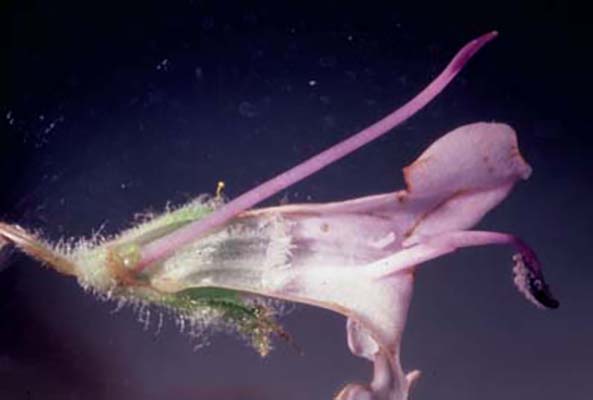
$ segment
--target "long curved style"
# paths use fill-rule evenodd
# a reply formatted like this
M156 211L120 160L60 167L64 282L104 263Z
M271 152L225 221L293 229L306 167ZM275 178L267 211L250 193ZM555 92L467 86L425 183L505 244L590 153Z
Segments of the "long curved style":
M518 181L529 177L532 170L520 154L515 131L507 124L478 122L460 127L442 136L404 170L406 188L399 191L326 204L298 204L249 210L253 205L326 166L382 135L418 111L447 85L477 50L497 35L493 32L482 36L466 45L435 80L410 102L354 136L225 204L218 199L199 199L181 208L150 220L111 239L91 243L83 242L69 249L55 248L15 225L0 223L0 251L10 243L63 274L75 276L84 288L119 299L157 304L195 321L230 320L263 356L269 349L268 335L286 336L265 304L256 300L259 296L299 302L329 309L347 317L348 346L354 355L367 359L374 364L374 377L368 384L349 384L336 396L337 400L406 400L419 371L405 373L400 363L400 346L413 290L414 274L420 264L462 248L487 245L508 245L514 249L514 282L523 296L540 308L558 307L546 284L538 258L530 247L512 234L471 230L487 212L503 201Z
M140 271L152 263L169 255L181 246L195 240L209 231L226 223L233 217L342 158L385 134L415 114L438 95L454 78L478 50L496 37L498 33L494 31L483 35L465 45L455 56L441 73L423 90L407 103L377 122L317 155L256 187L233 200L220 209L208 216L147 245L142 249L141 258L137 265L135 270Z

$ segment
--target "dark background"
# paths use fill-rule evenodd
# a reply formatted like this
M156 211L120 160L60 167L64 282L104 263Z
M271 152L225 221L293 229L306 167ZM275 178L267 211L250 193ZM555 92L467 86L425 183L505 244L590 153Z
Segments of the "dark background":
M129 226L135 213L180 204L203 192L213 192L219 179L225 180L231 198L367 125L410 98L434 77L465 42L492 29L500 30L500 37L485 48L438 100L394 132L267 202L276 205L283 196L292 202L335 200L394 190L402 185L400 169L436 138L458 125L483 120L508 122L518 131L522 152L534 169L533 175L481 223L481 228L514 232L536 248L562 308L552 312L538 311L517 294L511 282L511 262L508 248L470 249L429 263L420 271L403 346L403 367L425 372L413 394L414 399L544 400L593 398L592 236L591 77L589 13L572 3L559 1L450 3L438 6L423 2L317 2L313 3L165 1L122 2L40 1L2 1L0 128L0 219L43 231L50 240L88 235L102 227L106 235ZM329 399L345 382L368 379L372 366L347 351L343 317L301 305L282 320L304 351L303 357L283 343L265 360L237 339L220 334L210 339L211 345L197 351L169 317L157 336L155 319L146 333L131 308L113 314L114 304L101 302L81 290L74 281L47 270L17 254L0 271L0 399Z

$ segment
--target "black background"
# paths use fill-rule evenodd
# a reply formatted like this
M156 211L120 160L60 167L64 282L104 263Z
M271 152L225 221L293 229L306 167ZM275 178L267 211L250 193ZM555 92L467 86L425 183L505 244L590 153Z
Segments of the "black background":
M465 42L494 28L501 33L436 101L393 133L267 202L275 205L283 197L293 202L335 200L389 191L403 184L399 170L437 137L463 123L498 120L511 124L518 132L522 152L535 170L529 181L520 184L508 200L485 218L481 228L513 232L531 243L544 262L548 279L562 306L554 312L538 311L516 294L511 282L509 249L487 248L468 250L427 264L419 274L403 348L403 367L425 372L413 394L415 399L590 399L593 395L593 346L591 242L592 235L591 78L589 14L576 3L555 1L450 3L410 2L317 2L313 3L165 1L123 2L2 1L0 81L0 218L39 230L50 240L88 235L100 229L107 235L129 226L135 213L161 210L168 204L180 204L203 192L213 192L219 179L225 180L231 198L376 120L411 97L435 76ZM371 365L348 354L343 317L301 305L283 320L305 353L302 357L282 342L266 360L232 337L217 335L210 339L211 345L194 352L192 344L169 318L157 336L155 318L146 333L130 308L111 314L115 306L85 293L74 283L17 254L0 271L0 397L8 399L329 399L345 382L368 379Z

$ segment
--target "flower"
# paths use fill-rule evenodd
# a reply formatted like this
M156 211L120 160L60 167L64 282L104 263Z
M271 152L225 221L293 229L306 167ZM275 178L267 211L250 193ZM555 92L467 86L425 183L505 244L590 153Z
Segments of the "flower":
M494 244L512 245L515 249L514 282L527 299L542 308L556 308L558 304L549 291L536 255L524 242L511 234L470 230L489 211L505 198L518 180L528 178L532 170L519 153L515 132L508 125L482 122L463 126L441 137L404 171L407 189L401 191L324 204L300 204L249 210L254 205L323 168L381 136L414 114L441 92L478 50L497 35L495 31L473 40L462 48L439 76L408 103L362 131L225 204L217 197L212 200L200 198L183 207L151 219L108 240L81 241L75 246L51 246L19 227L0 222L0 258L5 258L11 244L63 274L76 277L82 286L108 298L140 304L152 303L172 310L199 334L204 326L220 324L248 338L261 355L268 354L270 334L287 335L276 323L271 308L258 295L304 303L332 310L347 316L348 345L354 355L374 362L374 377L368 385L349 384L338 395L338 400L405 400L419 372L404 373L399 360L400 346L412 294L415 270L424 262L466 247Z

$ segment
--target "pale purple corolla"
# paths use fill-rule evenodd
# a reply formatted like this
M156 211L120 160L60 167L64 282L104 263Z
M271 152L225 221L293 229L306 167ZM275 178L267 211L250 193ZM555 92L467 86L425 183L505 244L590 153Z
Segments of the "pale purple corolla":
M150 273L151 285L161 291L174 293L189 288L214 286L250 292L313 305L332 310L347 316L348 345L353 354L373 361L375 366L374 380L368 385L350 385L339 394L338 399L406 399L411 382L417 373L405 375L399 363L399 348L411 298L415 271L419 264L464 247L498 244L510 244L515 250L515 282L520 291L537 306L553 308L557 306L544 281L539 263L533 251L519 239L509 234L468 230L480 220L484 214L504 199L517 181L528 177L531 170L519 153L515 133L508 125L493 123L475 123L458 128L436 141L413 163L404 169L407 186L406 190L333 203L292 205L247 211L231 220L223 230L185 248L173 261L167 259ZM243 251L230 256L214 243L235 240L238 248L245 246Z
M164 262L161 272L152 276L152 285L164 291L178 291L187 287L213 285L306 303L330 309L347 316L348 345L353 353L375 362L375 375L370 385L349 385L339 394L338 399L406 399L411 384L418 373L404 374L399 361L399 347L411 296L415 270L419 264L463 247L507 243L515 248L515 282L522 293L537 306L554 308L558 305L549 292L534 252L519 239L509 234L468 230L507 196L517 180L527 178L532 170L519 153L515 132L507 124L477 123L460 127L438 140L404 171L407 190L336 203L281 206L251 211L245 210L380 136L413 114L438 94L480 47L495 37L496 33L489 33L471 42L462 49L437 79L411 101L382 120L352 137L239 197L205 218L161 238L142 248L140 262L135 266L139 272L158 260L163 259L220 226L256 224L268 239L269 246L252 252L249 263L262 262L267 266L248 278L239 274L236 282L229 274L220 280L202 271L181 270ZM190 252L199 253L199 248L189 246Z
M558 304L549 291L535 253L522 241L511 234L470 230L490 210L505 198L518 180L527 178L532 170L519 153L515 132L506 124L480 122L462 126L441 137L403 171L407 188L400 191L327 204L299 204L249 210L253 206L343 157L384 134L414 114L440 93L477 51L497 35L493 31L465 45L436 79L408 103L364 130L227 203L198 201L144 223L109 240L80 244L70 249L53 248L16 226L0 223L0 249L10 242L62 273L76 277L84 287L120 299L153 303L169 308L194 320L241 313L241 318L234 320L242 333L251 330L262 355L268 351L265 335L282 332L270 323L262 308L252 307L251 294L310 304L335 311L347 317L348 344L352 353L374 363L374 376L369 384L349 384L337 395L338 400L406 400L412 384L420 374L416 371L405 374L400 364L400 345L413 289L414 273L420 264L460 248L493 244L509 245L515 249L514 264L515 284L528 300L543 308L556 308ZM211 288L228 290L222 294L202 290ZM228 293L248 294L236 297Z

